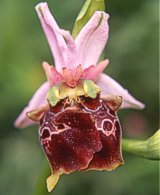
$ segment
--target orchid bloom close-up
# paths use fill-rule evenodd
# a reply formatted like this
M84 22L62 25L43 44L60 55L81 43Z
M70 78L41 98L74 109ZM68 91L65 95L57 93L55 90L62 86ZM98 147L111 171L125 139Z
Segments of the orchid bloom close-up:
M90 19L81 30L74 40L68 31L60 29L54 18L50 12L47 3L41 3L36 6L36 11L49 44L54 58L54 66L50 65L46 62L43 62L43 67L47 77L47 81L37 90L32 98L15 122L15 126L19 128L23 128L39 122L39 131L40 141L50 165L52 174L47 180L47 185L49 192L53 189L58 180L60 175L70 173L74 171L99 170L112 170L124 163L121 150L121 129L119 120L117 116L117 110L120 108L132 108L143 109L144 105L129 94L127 90L109 76L101 72L110 64L108 59L98 62L104 48L108 39L109 28L108 23L109 15L102 11L96 11Z

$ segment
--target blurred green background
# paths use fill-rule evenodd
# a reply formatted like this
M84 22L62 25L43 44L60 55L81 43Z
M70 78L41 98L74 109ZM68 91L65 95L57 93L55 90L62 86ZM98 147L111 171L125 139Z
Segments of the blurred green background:
M48 164L40 145L37 130L37 126L27 128L23 130L19 130L13 127L14 121L33 93L41 83L45 81L45 76L41 64L45 60L52 63L52 56L35 12L34 5L41 1L27 0L0 0L0 81L1 91L0 100L1 100L0 121L0 195L47 195L45 180L50 173ZM147 138L153 134L158 128L159 113L158 112L158 93L159 89L158 82L158 64L159 58L158 54L159 50L158 45L159 40L158 33L158 9L159 5L158 1L142 0L125 0L121 1L115 0L106 1L107 12L110 14L110 37L105 51L107 56L110 60L110 65L107 69L106 72L128 89L133 95L146 104L146 108L142 111L132 110L123 110L119 111L119 116L121 121L124 137L143 139ZM93 171L62 176L56 188L49 194L60 195L132 195L158 195L158 162L142 159L132 155L124 154L125 166L119 168L111 172L103 172ZM75 19L85 0L70 0L66 1L58 0L48 0L50 8L61 27L71 30Z

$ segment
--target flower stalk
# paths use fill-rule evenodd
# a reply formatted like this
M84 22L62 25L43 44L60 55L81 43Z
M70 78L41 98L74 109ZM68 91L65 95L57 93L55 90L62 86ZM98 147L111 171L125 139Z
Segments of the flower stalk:
M160 130L158 130L155 134L146 140L137 140L127 139L123 139L122 146L122 150L125 152L133 154L147 159L154 160L160 160Z

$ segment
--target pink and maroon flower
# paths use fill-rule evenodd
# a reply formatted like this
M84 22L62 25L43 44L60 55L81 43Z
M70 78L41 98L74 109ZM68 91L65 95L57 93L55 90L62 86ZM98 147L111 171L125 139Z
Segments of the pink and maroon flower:
M123 162L121 151L121 130L119 121L116 113L119 108L136 108L141 109L145 106L133 97L119 84L108 75L102 73L109 63L108 59L98 63L101 54L107 42L109 29L108 24L109 15L101 11L96 11L89 21L82 29L74 41L72 37L68 31L59 28L54 18L49 11L47 3L41 3L36 6L37 13L54 57L54 66L50 65L46 62L43 62L43 67L47 77L47 81L38 89L28 104L17 119L15 123L15 127L23 128L35 123L39 123L39 130L40 140L51 167L52 175L46 180L49 192L54 187L57 182L60 175L64 173L67 174L74 171L89 170L112 170L124 163Z

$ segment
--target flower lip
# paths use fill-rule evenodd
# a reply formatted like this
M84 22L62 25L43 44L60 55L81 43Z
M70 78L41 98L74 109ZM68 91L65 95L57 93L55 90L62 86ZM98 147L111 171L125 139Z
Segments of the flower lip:
M71 101L69 106L65 106L66 104L61 102L61 110L55 114L51 109L46 112L45 113L41 120L39 131L40 139L42 145L51 167L52 173L54 175L68 174L74 171L95 170L112 170L124 163L121 152L121 130L120 126L116 112L109 107L100 97L98 94L96 98L88 98L84 96L80 96L80 101L75 102L73 106ZM113 103L119 105L119 99L109 97L110 103L113 99ZM58 107L59 110L59 105L56 105L54 108ZM51 184L56 184L53 180ZM53 189L54 185L48 189Z

